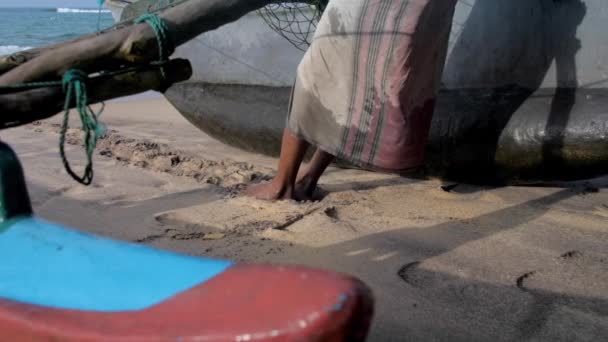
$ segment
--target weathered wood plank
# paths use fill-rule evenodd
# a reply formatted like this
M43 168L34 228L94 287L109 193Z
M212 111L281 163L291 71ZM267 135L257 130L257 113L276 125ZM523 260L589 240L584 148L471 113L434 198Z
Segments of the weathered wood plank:
M98 77L91 80L88 86L89 103L95 103L118 97L131 95L150 90L163 91L167 85L186 80L192 76L192 69L189 61L182 59L175 59L165 65L167 79L164 79L158 67L149 66L139 70L111 77ZM64 106L65 94L60 86L35 89L0 95L0 129L18 126L48 118L62 111Z
M104 30L90 34L84 35L76 38L61 42L42 47L30 49L13 53L8 55L0 56L0 75L1 75L41 55L41 54L75 42L86 40L105 33L131 26L134 21L130 20L129 21L125 21Z
M73 41L43 52L38 56L16 67L0 76L0 85L5 85L58 78L69 69L76 68L89 72L97 70L112 69L125 63L144 63L156 60L159 54L155 34L148 24L142 23L103 33L90 38ZM176 46L180 45L207 31L213 30L223 25L237 20L242 16L273 1L271 0L207 0L203 1L187 1L167 10L160 15L165 21L170 30L169 35Z

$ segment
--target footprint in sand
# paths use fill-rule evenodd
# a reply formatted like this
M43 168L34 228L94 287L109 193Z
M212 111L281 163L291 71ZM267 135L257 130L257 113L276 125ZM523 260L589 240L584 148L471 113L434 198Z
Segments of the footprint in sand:
M160 239L183 240L216 240L222 238L226 235L224 232L220 232L216 229L207 226L182 220L179 216L174 213L165 213L154 216L160 226L164 228L162 232L151 234L135 240L135 242L142 243L148 243Z
M402 267L397 273L400 278L406 283L414 287L421 288L432 287L434 281L434 275L429 273L425 271L421 272L419 267L421 263L419 261L415 261L407 264Z
M526 292L541 293L566 293L580 297L588 297L605 298L605 294L608 293L608 256L604 254L590 253L577 250L573 250L562 253L555 262L547 265L547 268L527 272L517 277L515 282L517 287L521 290Z
M464 276L426 269L421 262L417 261L404 265L397 273L400 279L410 286L419 290L430 293L432 298L450 302L456 301L466 303L466 306L475 306L479 308L486 307L492 307L502 301L501 296L505 295L510 296L509 292L516 292L506 287L497 286L487 283L471 280Z
M604 255L586 253L576 250L572 250L564 253L546 269L527 272L516 278L517 288L532 298L527 320L520 324L523 337L540 337L544 333L551 334L557 325L562 330L565 324L570 324L579 331L595 331L598 337L603 335L602 330L608 331L608 326L605 319L608 315L608 302L605 295L608 291L608 258ZM553 340L553 338L543 338L542 339ZM567 312L567 317L563 316Z

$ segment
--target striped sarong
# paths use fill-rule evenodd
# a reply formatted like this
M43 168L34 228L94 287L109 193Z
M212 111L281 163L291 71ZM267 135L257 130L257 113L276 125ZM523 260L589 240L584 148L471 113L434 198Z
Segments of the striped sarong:
M290 106L287 127L296 135L332 155L361 167L386 171L402 172L418 167L422 164L437 92L447 52L448 42L456 0L331 0L320 21L312 43L299 66Z

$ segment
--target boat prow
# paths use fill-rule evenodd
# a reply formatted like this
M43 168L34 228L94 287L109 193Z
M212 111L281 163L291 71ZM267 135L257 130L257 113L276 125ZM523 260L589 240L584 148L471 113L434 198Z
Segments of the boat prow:
M344 275L307 268L233 263L229 261L185 256L138 245L101 238L37 219L32 213L21 167L12 149L0 141L0 254L3 258L2 273L0 280L0 341L183 341L364 341L372 318L373 304L370 290L358 280Z

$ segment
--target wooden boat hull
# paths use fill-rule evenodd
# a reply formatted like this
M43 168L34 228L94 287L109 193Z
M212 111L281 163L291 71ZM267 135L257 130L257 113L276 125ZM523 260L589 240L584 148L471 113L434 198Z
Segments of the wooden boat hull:
M32 213L20 164L13 152L7 145L0 142L0 255L3 259L0 280L0 341L169 341L364 341L374 309L370 290L359 281L348 276L301 267L237 264L229 261L191 257L97 237L37 219Z
M520 183L540 181L588 179L608 173L608 92L604 89L573 89L571 93L549 89L534 91L523 88L477 89L441 90L432 122L425 166L416 174L472 183ZM285 124L290 88L210 84L185 82L174 86L165 95L187 120L206 133L223 142L244 150L275 156L279 154L282 131ZM571 110L566 121L560 115L566 109Z
M507 1L477 0L458 3L447 62L429 139L426 164L420 173L459 181L512 183L541 181L586 179L608 173L608 35L603 34L608 27L608 4L601 0L537 1ZM222 142L251 151L276 156L279 151L281 132L284 127L290 90L302 54L279 35L272 32L258 15L251 14L235 22L203 35L178 50L176 55L193 60L194 76L190 81L175 85L164 95L190 122Z

